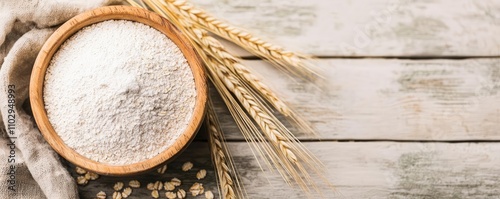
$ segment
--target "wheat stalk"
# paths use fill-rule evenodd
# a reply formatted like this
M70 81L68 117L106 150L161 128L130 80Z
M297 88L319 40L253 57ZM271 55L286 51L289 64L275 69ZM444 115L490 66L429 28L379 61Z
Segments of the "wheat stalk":
M244 198L242 189L235 167L227 146L224 141L224 137L222 132L218 121L214 111L212 103L210 98L209 98L206 122L207 122L209 137L208 136L212 158L219 182L222 195L224 199L229 199Z
M234 56L228 52L221 43L214 38L208 35L207 32L194 26L193 23L185 18L176 17L176 13L169 10L168 4L161 0L157 1L146 0L145 2L156 12L176 23L189 34L186 34L195 42L201 46L200 51L209 54L223 65L242 78L244 83L254 88L254 90L260 94L259 96L267 100L273 107L292 121L292 123L304 131L304 132L314 134L315 132L311 127L309 123L307 122L294 111L273 92L268 86L261 82L259 78L254 75Z
M159 1L152 1L146 0L147 4L158 13L171 20L177 23L187 31L188 31L192 34L188 34L194 42L201 46L203 51L210 54L218 61L243 78L245 84L250 86L272 105L277 110L282 114L291 120L293 124L300 128L303 132L314 134L316 133L311 127L309 123L301 117L294 111L271 90L268 86L261 82L259 78L254 75L242 64L240 60L228 52L220 42L207 34L207 32L194 26L193 23L183 18L176 17L176 13L169 10L168 4L161 0Z
M282 69L296 75L312 80L316 79L319 75L311 69L311 64L307 61L309 57L307 56L284 50L283 48L261 39L253 35L248 32L233 25L224 22L212 16L205 11L184 0L165 0L165 4L170 12L174 12L175 14L184 16L194 22L194 24L198 25L216 34L233 42L255 54L266 59L278 66Z
M212 81L221 95L236 121L244 136L260 155L265 158L267 163L273 165L288 184L292 178L307 194L313 188L320 193L316 186L316 182L312 179L307 169L319 174L320 178L325 179L320 175L321 165L317 159L311 155L292 133L278 120L266 106L261 97L263 92L258 90L268 87L258 87L260 85L252 82L256 80L246 68L242 67L238 60L231 56L218 44L208 37L204 31L194 26L187 19L172 12L166 6L161 0L144 0L147 5L154 11L167 18L179 28L184 33L191 38L194 46L203 60L207 69L209 77ZM260 141L260 144L254 141ZM258 127L261 131L257 130Z

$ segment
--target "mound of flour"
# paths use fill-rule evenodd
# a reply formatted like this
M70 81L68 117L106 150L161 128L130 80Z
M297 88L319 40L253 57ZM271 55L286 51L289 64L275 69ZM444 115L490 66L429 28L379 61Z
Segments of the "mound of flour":
M193 74L184 56L178 47L162 33L151 27L140 23L123 20L109 20L85 27L66 40L52 58L46 73L43 97L49 120L57 133L67 145L80 154L95 161L112 165L123 165L135 163L154 157L173 144L186 128L192 116L195 105L196 92Z

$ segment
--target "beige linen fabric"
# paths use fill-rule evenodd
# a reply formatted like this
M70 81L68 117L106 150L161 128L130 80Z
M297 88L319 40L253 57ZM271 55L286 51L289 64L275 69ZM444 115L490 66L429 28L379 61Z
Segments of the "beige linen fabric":
M28 89L30 76L33 64L38 53L43 44L56 27L79 13L104 5L111 3L111 0L1 0L0 5L0 113L1 117L0 124L0 199L17 198L41 199L45 198L54 199L65 199L78 198L77 188L75 182L60 162L58 156L45 141L39 132L29 109ZM15 86L15 113L9 113L8 90ZM15 127L13 135L7 134L8 114L15 115ZM15 177L15 185L9 189L9 180L13 176ZM11 166L15 167L15 174L9 175L12 171ZM15 157L11 156L14 152Z

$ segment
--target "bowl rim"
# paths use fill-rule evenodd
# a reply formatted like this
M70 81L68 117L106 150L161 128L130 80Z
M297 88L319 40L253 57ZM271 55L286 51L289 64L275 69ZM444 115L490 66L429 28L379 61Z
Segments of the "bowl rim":
M30 100L34 118L42 135L53 149L67 160L75 165L96 173L107 175L121 176L142 173L150 170L166 162L179 154L192 141L201 125L206 111L207 94L208 90L205 73L198 55L186 36L185 36L174 26L166 19L157 14L147 10L130 6L104 6L80 14L72 18L59 27L48 39L42 47L35 61L31 75L29 88ZM177 45L187 60L193 74L197 93L194 111L189 123L185 130L170 147L152 158L139 162L127 165L113 165L97 162L81 155L65 144L55 131L49 120L44 106L43 95L43 87L46 71L54 54L64 42L68 38L81 29L92 24L98 23L107 20L126 20L133 21L148 25L163 33Z

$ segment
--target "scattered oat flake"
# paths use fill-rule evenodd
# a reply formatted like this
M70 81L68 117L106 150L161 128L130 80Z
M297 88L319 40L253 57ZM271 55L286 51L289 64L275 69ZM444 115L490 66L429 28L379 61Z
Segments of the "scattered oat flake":
M205 198L208 199L213 199L214 197L213 193L210 191L206 191L205 194Z
M196 176L198 180L205 178L206 174L206 170L205 169L201 169L201 170L197 172Z
M113 193L113 194L112 198L115 199L122 199L122 194L120 192L116 191Z
M77 179L77 184L81 185L85 185L89 182L88 181L84 176L78 176Z
M89 175L90 180L95 180L99 178L99 175L95 173L91 172L89 172L85 175Z
M132 193L132 189L129 187L125 188L122 192L122 196L123 198L127 198Z
M155 190L154 186L155 188L155 184L153 183L148 183L147 185L147 189L153 191L151 190Z
M83 175L87 173L87 171L80 167L76 167L75 169L76 173L81 174L79 175Z
M90 180L91 180L91 174L88 172L84 175L85 179Z
M182 199L186 197L186 193L185 190L181 189L180 188L177 192L177 197L181 199Z
M192 195L192 196L196 196L203 193L204 189L203 191L203 187L201 183L197 183L197 182L193 184L190 189L189 189Z
M113 189L116 191L119 191L123 188L124 184L123 182L116 182L114 186L113 185Z
M176 198L176 194L173 192L167 191L165 194L165 196L169 199L175 199Z
M172 178L170 182L175 186L180 186L181 184L181 180L177 178Z
M171 191L175 189L175 186L170 182L165 182L164 185L164 189L168 191Z
M129 182L129 186L133 188L139 188L140 186L140 182L136 180L133 180Z
M194 165L190 162L185 162L182 166L182 170L185 171L185 172L190 170L193 166Z
M159 194L158 190L153 190L151 194L152 197L155 198L159 198Z
M165 173L167 169L167 165L165 165L157 169L157 172L161 174L164 174Z
M160 181L156 181L154 185L154 189L157 190L162 190L163 187L163 183Z
M106 193L102 191L101 191L97 193L96 196L97 199L106 199Z

